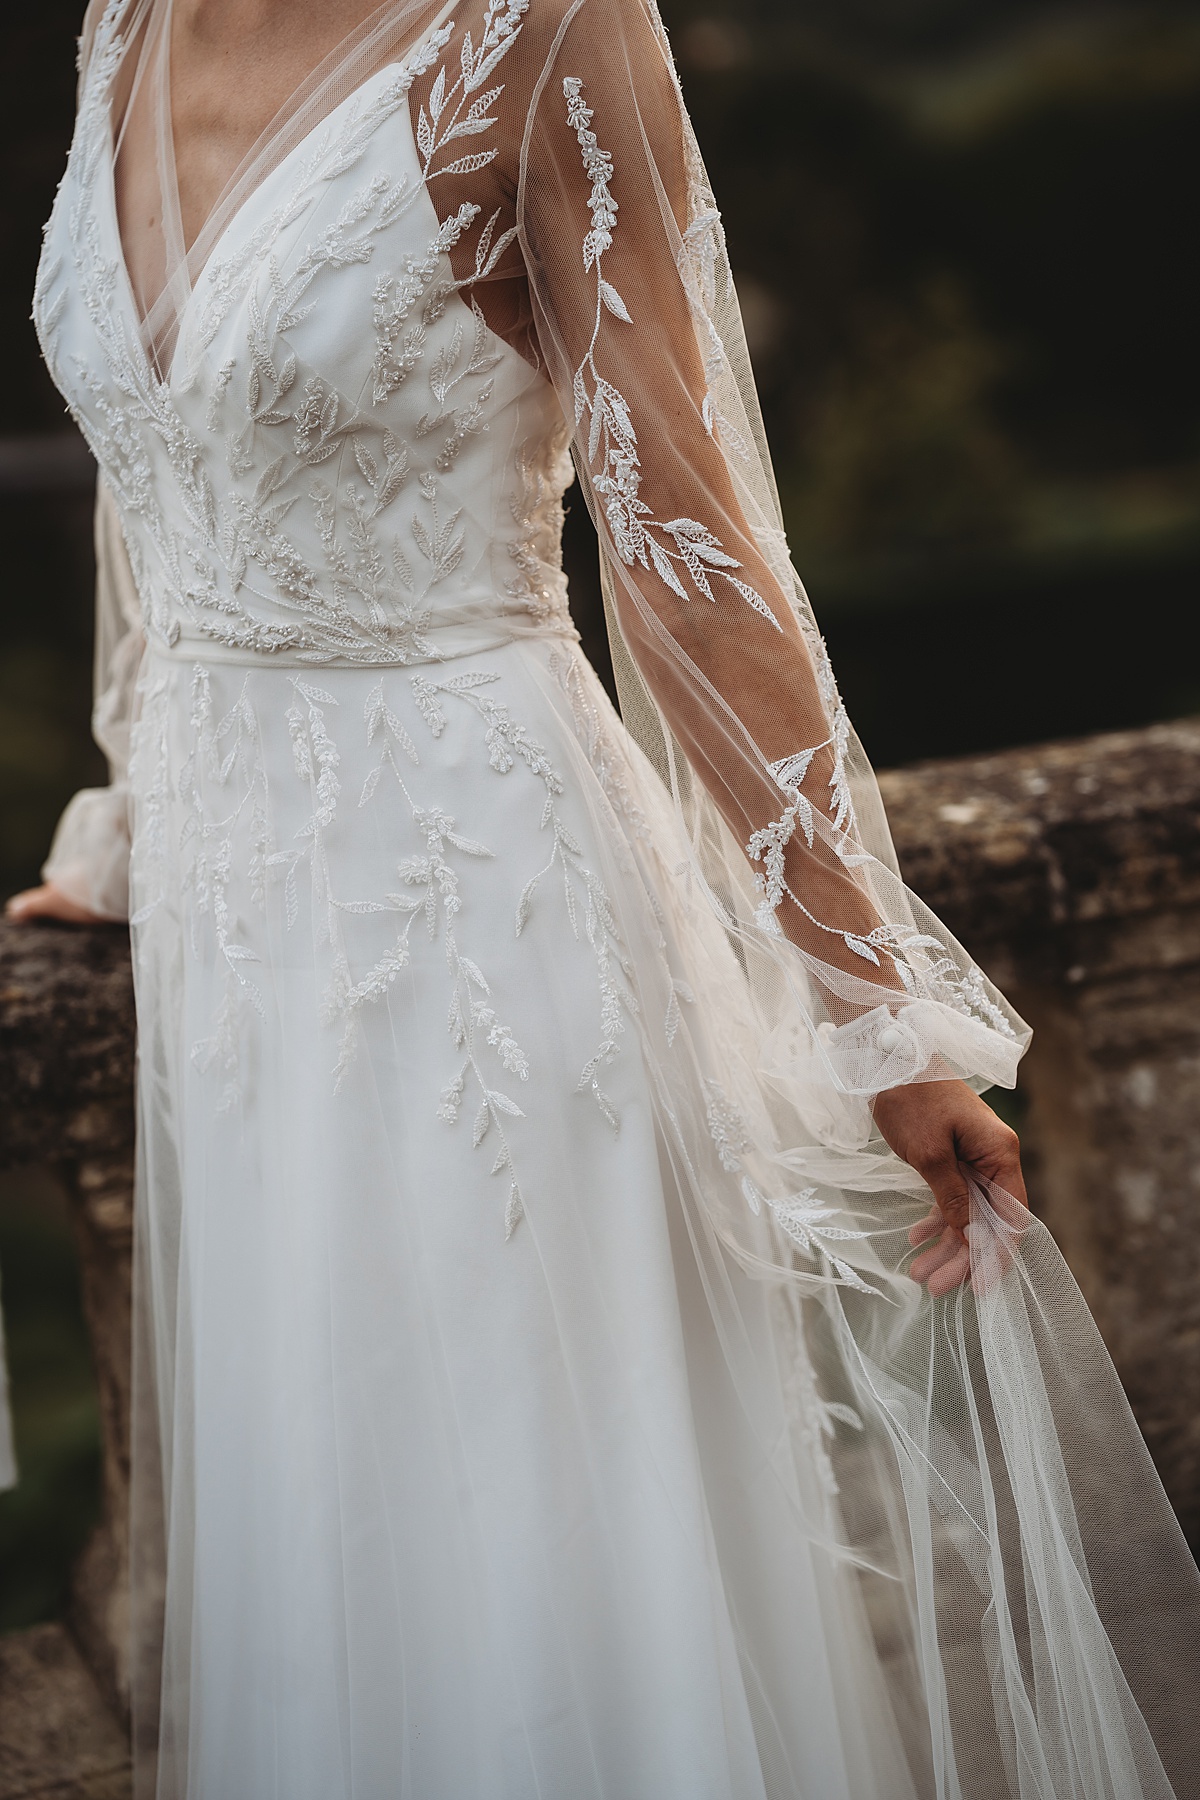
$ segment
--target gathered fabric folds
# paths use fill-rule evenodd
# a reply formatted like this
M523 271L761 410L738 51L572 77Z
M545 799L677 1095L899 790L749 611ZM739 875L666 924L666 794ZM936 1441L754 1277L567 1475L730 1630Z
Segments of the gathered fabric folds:
M1028 1028L900 878L879 798L786 546L721 231L653 0L392 0L372 13L333 8L266 119L253 119L207 220L184 222L174 170L171 0L95 0L85 30L78 127L40 268L34 311L45 355L101 466L98 718L114 781L67 811L46 870L107 916L131 917L139 1025L139 1163L135 1253L134 1714L138 1800L1167 1800L1195 1793L1196 1572L1091 1319L1048 1233L1006 1193L974 1189L970 1284L935 1299L907 1274L930 1193L873 1126L872 1097L923 1080L1012 1087ZM583 659L569 613L560 553L563 495L575 477L596 520L622 718Z

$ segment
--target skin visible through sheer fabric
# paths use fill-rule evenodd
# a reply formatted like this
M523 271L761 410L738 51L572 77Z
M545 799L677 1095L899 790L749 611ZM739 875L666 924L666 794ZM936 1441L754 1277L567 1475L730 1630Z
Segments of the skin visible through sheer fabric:
M464 7L315 12L281 57L243 53L249 76L209 122L212 143L178 171L174 153L206 140L189 55L218 54L204 17L158 0L92 6L85 55L78 182L107 155L120 234L101 255L146 372L131 349L82 350L102 373L81 383L55 347L64 305L56 297L74 252L87 292L91 251L77 224L55 241L39 288L39 328L105 470L109 626L99 684L101 711L119 722L131 709L138 631L127 595L140 584L150 621L151 664L159 637L133 454L121 438L141 406L170 453L190 523L179 529L218 546L214 566L238 562L211 522L195 479L208 429L222 459L212 518L248 477L244 506L283 585L308 507L340 557L332 594L359 605L363 645L388 629L366 525L387 512L425 435L440 446L426 482L503 432L493 396L527 390L570 435L600 540L624 717L639 750L617 735L600 702L570 673L521 677L592 746L610 786L563 783L593 827L588 943L609 951L602 886L624 946L630 1032L637 1034L680 1278L704 1322L691 1379L709 1369L712 1442L751 1447L764 1491L741 1525L714 1473L709 1502L771 1798L801 1792L798 1668L755 1636L754 1578L738 1587L738 1530L771 1534L759 1549L782 1569L814 1568L832 1685L877 1726L879 1756L902 1742L906 1773L861 1770L851 1794L1126 1798L1186 1794L1196 1765L1176 1697L1196 1580L1083 1303L1042 1229L999 1189L973 1185L969 1248L960 1236L938 1261L950 1270L932 1299L908 1277L929 1191L872 1126L876 1097L961 1079L1011 1085L1027 1031L961 948L901 885L870 770L843 708L800 580L790 567L722 237L659 19L642 0L474 0ZM203 1384L199 1323L175 1312L191 1229L183 1148L210 1129L171 1117L180 1082L164 1039L142 1033L159 1100L144 1099L143 1452L146 1643L162 1642L139 1669L151 1793L186 1793L213 1739L191 1609L205 1605L186 1418ZM235 765L210 729L204 683L245 658L251 629L288 656L309 656L311 687L287 717L331 794L325 715L372 678L273 614L233 629L243 600L184 572L168 599L201 670L189 714L208 761L188 746L170 675L142 680L141 742L166 744L176 794ZM577 1405L592 1374L583 1270L619 1311L593 1217L529 1203ZM310 351L302 378L293 349L336 305L323 283L371 267L358 330L366 350L356 393L336 396ZM320 472L345 452L350 482L369 489L356 563L326 527ZM424 718L440 744L453 703L484 707L492 671L481 664L466 687L418 678ZM113 813L85 803L48 868L94 866ZM221 728L263 734L270 658L265 650ZM550 777L508 720L489 719L492 768ZM172 937L148 912L140 932L164 991L177 979ZM174 1571L164 1601L152 1566L156 1478ZM211 348L243 305L239 347L221 362ZM400 441L418 370L433 398ZM377 1072L391 1052L384 1026L363 1025ZM304 235L311 189L329 197L320 232ZM498 1018L487 1026L510 1075L520 1072ZM656 931L678 960L660 993ZM588 1067L601 1109L608 1047ZM875 1657L864 1657L857 1609L865 1604ZM289 228L301 237L276 264L276 243ZM569 889L574 851L555 837ZM118 519L142 580L122 562ZM140 791L144 819L168 797ZM427 539L448 563L454 535ZM249 423L223 422L235 395Z

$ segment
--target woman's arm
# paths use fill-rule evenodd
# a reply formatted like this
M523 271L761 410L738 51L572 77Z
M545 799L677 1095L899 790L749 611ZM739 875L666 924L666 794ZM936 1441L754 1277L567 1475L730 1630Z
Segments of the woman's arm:
M806 627L796 582L756 471L755 418L731 421L720 408L729 384L729 345L716 328L715 264L723 251L716 214L698 203L697 162L669 56L642 0L581 0L567 15L533 100L520 177L519 220L539 339L575 431L575 459L599 532L620 633L668 736L684 753L759 876L759 927L792 940L822 991L830 1020L865 1037L860 1060L885 1069L891 1021L914 995L915 970L935 963L940 942L882 911L880 897L900 886L871 853L854 812L847 767L851 734L818 636ZM938 1291L965 1275L966 1169L1025 1197L1015 1136L963 1081L936 1077L978 1072L939 1050L936 1000L923 1013L933 1046L902 1083L875 1093L872 1112L882 1137L928 1181L949 1234L913 1266ZM948 1043L957 1019L943 1018Z
M43 872L43 885L16 895L7 903L7 916L16 920L50 918L72 923L122 922L128 915L129 836L127 779L130 725L136 681L143 645L138 602L115 507L102 482L97 495L95 534L97 560L94 735L109 763L110 782L107 788L84 790L73 796L60 821Z

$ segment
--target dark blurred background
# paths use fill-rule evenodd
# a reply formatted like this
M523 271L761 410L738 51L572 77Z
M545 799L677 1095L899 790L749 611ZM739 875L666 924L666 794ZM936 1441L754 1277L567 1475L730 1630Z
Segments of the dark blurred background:
M663 0L688 98L725 220L797 562L807 580L851 710L874 761L886 765L1131 725L1200 710L1197 609L1200 592L1200 263L1194 217L1200 162L1200 0L1069 5L1024 0ZM7 892L34 879L56 816L74 787L103 777L87 728L91 653L88 471L39 362L28 313L37 248L71 131L79 0L41 0L9 21L0 125L0 339L7 347L0 404L0 878ZM96 1425L65 1210L43 1176L0 1181L0 1248L24 1482L0 1501L0 1630L52 1614L95 1506ZM577 501L567 525L574 594L588 646L602 660L586 512Z

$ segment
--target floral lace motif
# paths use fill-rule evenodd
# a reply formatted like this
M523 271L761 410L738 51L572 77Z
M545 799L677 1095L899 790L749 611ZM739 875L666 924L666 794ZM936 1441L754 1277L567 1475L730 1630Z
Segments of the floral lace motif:
M473 201L427 224L439 178L482 170L498 154L493 146L458 155L460 140L477 140L496 126L494 73L516 39L529 0L488 0L479 46L464 31L453 66L444 62L416 122L416 172L357 171L380 154L382 128L407 112L412 83L441 59L455 33L443 25L398 65L350 96L286 165L286 187L267 219L211 259L183 316L173 368L160 380L141 346L101 172L108 149L108 107L123 49L124 0L110 0L87 70L72 161L60 197L76 264L69 280L61 256L47 254L39 272L34 308L47 359L57 369L60 328L73 285L86 312L97 367L78 357L57 373L121 509L150 635L169 646L197 636L236 652L313 663L390 664L437 659L437 613L455 595L456 573L468 555L488 583L493 547L506 547L520 572L504 588L540 624L569 629L555 577L563 463L555 406L541 398L531 414L533 439L518 444L494 529L468 534L462 504L445 486L467 446L488 428L501 363L527 386L535 380L518 356L492 334L467 289L490 274L514 237L494 212L478 235L473 272L455 280L448 256L482 211ZM318 284L382 259L399 242L394 264L373 286L374 355L364 404L303 358L304 323L317 305ZM428 402L394 415L399 390L421 370ZM204 360L236 314L238 338L210 372ZM322 221L321 208L345 191L338 209Z
M469 673L438 682L417 675L412 678L413 697L431 733L439 738L449 723L441 699L451 697L471 708L485 723L485 744L491 769L505 776L520 763L543 784L544 796L539 829L550 834L549 856L522 887L514 918L515 936L521 937L534 911L537 894L547 878L557 873L573 936L578 940L581 927L594 959L600 999L601 1040L581 1071L576 1092L590 1092L603 1115L616 1131L620 1123L613 1103L600 1084L601 1071L616 1060L624 1032L624 1010L637 1010L630 983L632 973L621 948L619 931L607 892L598 877L586 865L582 848L566 823L559 805L565 784L539 744L511 716L508 709L482 690L501 678L495 674ZM466 1064L442 1099L455 1117Z
M594 326L588 348L573 380L575 425L588 418L587 459L594 473L594 486L601 497L616 552L626 564L652 569L671 591L685 601L691 598L685 582L698 594L713 601L712 580L720 578L729 583L752 608L780 630L777 619L761 596L735 573L741 566L703 523L684 517L660 521L640 495L642 475L637 436L627 399L600 371L595 355L606 313L625 325L634 324L623 297L603 273L603 256L612 244L619 209L609 187L614 170L611 154L601 148L591 127L593 114L582 98L583 80L572 75L563 79L568 125L575 131L586 173L591 183L590 206L591 225L582 243L584 269L595 272L596 293Z
M568 699L580 742L607 798L632 838L647 840L651 836L644 812L635 797L626 775L626 753L613 732L611 709L596 700L585 682L583 665L577 655L555 653L551 657L549 667Z
M909 925L883 922L863 935L829 926L815 916L786 880L786 849L798 828L811 849L815 834L813 807L800 789L815 755L832 745L834 751L830 814L835 833L834 849L846 865L869 864L873 859L855 848L853 815L845 765L850 723L839 700L832 739L769 765L789 803L780 818L753 834L746 848L750 860L764 866L754 880L761 899L754 920L768 935L783 936L776 913L786 898L797 907L815 928L840 939L854 954L878 968L881 954L888 955L908 995L920 991L968 1017L981 1020L1013 1042L1017 1036L1009 1019L988 993L980 971L972 964L963 972L946 953L940 940Z
M604 273L604 259L617 230L618 206L611 189L614 170L612 155L600 145L579 76L567 76L562 82L568 126L575 132L589 188L590 225L582 241L582 264L595 276L595 310L590 342L573 380L575 424L588 423L586 456L617 553L625 563L653 570L669 590L685 602L697 594L713 601L713 581L726 580L753 609L781 629L769 605L736 573L740 566L705 524L686 517L660 521L641 495L642 473L635 426L628 400L602 371L596 355L605 323L634 324L623 296ZM786 898L820 931L838 939L863 962L879 968L882 954L894 962L907 986L913 978L909 959L938 944L908 927L884 923L865 933L841 929L817 918L786 881L786 851L799 831L810 850L815 842L814 806L801 787L818 752L830 751L828 815L836 854L848 868L873 860L857 848L852 797L847 768L850 727L822 641L810 643L829 727L825 740L769 765L788 803L778 818L755 830L745 848L751 864L762 864L756 924L773 937L784 935L776 914ZM719 427L735 451L747 452L736 431L717 413L713 387L724 368L724 350L711 318L717 268L721 261L720 218L714 205L703 205L704 189L694 206L681 253L681 273L693 312L710 334L703 422L711 433ZM988 1001L981 983L946 979L939 990L956 1009L969 1012L982 999L987 1017L1003 1017Z
M766 1195L747 1171L744 1158L752 1148L751 1132L740 1110L715 1080L707 1081L707 1118L709 1130L722 1170L739 1176L741 1191L753 1215L762 1215L764 1208L794 1249L810 1260L823 1260L832 1268L838 1283L874 1296L878 1294L838 1252L836 1245L865 1240L871 1234L832 1223L840 1216L835 1209L821 1204L815 1187L776 1196Z
M190 752L173 781L167 761L169 692L161 675L146 686L135 751L141 804L135 857L143 903L133 922L145 925L163 902L169 866L168 820L183 806L182 895L194 954L203 955L202 934L209 930L226 984L209 1033L191 1047L196 1070L220 1077L219 1107L236 1107L243 1091L242 1055L249 1019L266 1017L254 916L265 917L274 896L286 933L298 927L305 880L318 941L327 944L329 973L321 1019L340 1034L332 1084L339 1088L353 1065L363 1012L384 1000L413 958L413 929L441 943L449 984L447 1022L456 1065L441 1091L436 1115L454 1125L471 1099L473 1146L493 1146L493 1173L510 1177L505 1229L510 1234L524 1210L509 1127L525 1114L512 1088L531 1079L531 1059L497 1009L493 981L469 949L471 908L464 875L474 861L494 859L498 849L469 836L424 789L419 745L379 679L364 697L363 731L374 760L354 804L358 812L380 802L385 786L402 797L421 847L399 859L391 892L366 898L344 896L329 839L347 802L334 694L303 675L292 676L285 720L296 778L312 798L307 819L286 847L276 845L271 824L261 724L247 673L232 704L216 716L210 669L198 664L191 673ZM621 1053L627 1014L636 1012L631 972L608 894L563 813L564 781L540 745L497 696L500 674L477 669L438 680L414 674L408 687L414 716L436 741L454 728L455 713L478 722L486 765L499 777L521 770L535 785L538 828L547 852L521 888L512 922L514 939L533 929L556 888L574 940L587 947L596 982L598 1038L576 1081L615 1131L620 1119L602 1078ZM393 941L364 969L355 969L346 930L353 919L392 914L397 922ZM249 898L251 911L240 917L235 892Z

